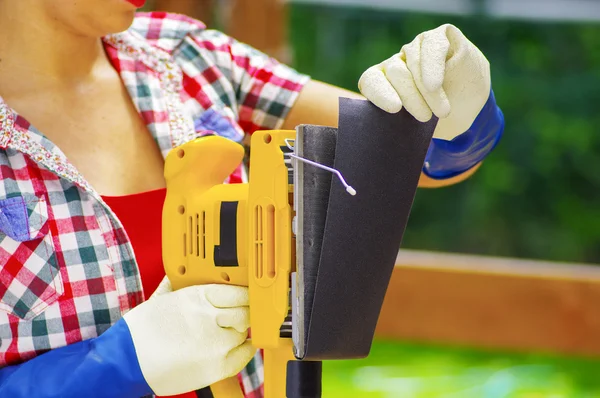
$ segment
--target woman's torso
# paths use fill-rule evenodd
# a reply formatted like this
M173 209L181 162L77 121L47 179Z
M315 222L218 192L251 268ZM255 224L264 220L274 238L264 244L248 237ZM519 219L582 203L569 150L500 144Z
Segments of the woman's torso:
M92 145L98 151L90 160L78 158L80 145L43 134L31 120L26 120L0 99L0 288L0 367L23 362L49 350L98 336L144 299L138 263L121 221L104 201L95 185L108 187L103 191L108 195L157 187L162 177L162 160L173 147L199 136L210 130L237 141L243 140L244 132L278 127L306 78L241 45L234 46L225 36L204 31L198 22L181 17L164 14L139 14L132 30L105 38L105 49L128 94L115 101L107 117L118 117L104 124L103 136ZM244 380L246 391L259 391L261 365L258 361L245 371ZM69 139L81 139L85 134L99 134L92 124L103 118L100 111L99 119L86 125L82 135L71 135ZM104 180L109 173L120 173L120 184ZM241 181L241 167L230 177L230 182ZM142 183L134 189L130 179L139 179ZM41 115L38 121L42 126L48 124ZM63 118L59 108L55 117ZM131 141L124 143L122 134Z
M81 82L70 84L61 83L49 84L42 90L37 90L28 84L23 84L12 79L0 79L0 88L14 94L10 96L4 96L4 102L40 131L63 152L65 156L96 191L103 195L123 195L164 188L163 169L163 159L157 145L137 110L112 61L108 57L96 63L93 75ZM18 91L19 86L23 86L24 90Z

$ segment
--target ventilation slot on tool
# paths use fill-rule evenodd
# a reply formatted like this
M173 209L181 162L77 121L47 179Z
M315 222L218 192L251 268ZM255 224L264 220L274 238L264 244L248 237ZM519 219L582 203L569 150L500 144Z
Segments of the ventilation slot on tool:
M202 247L202 258L205 259L206 257L206 213L204 210L202 213L202 231L201 235Z
M199 214L196 214L196 227L195 231L196 241L196 257L199 257L200 255L200 241L201 235L199 218L200 218Z
M182 244L183 250L183 256L187 258L188 252L188 247L187 249L188 243L188 239L192 238L188 238L188 234L186 233L187 229L188 228L184 227L183 236L183 246ZM185 206L181 205L177 208L178 212L178 213L185 216Z
M183 238L184 256L191 255L198 257L206 258L206 213L202 212L201 214L197 213L193 216L189 216L187 222L186 233L183 234Z
M275 209L273 205L267 205L266 210L260 205L255 207L254 256L256 267L255 277L258 279L268 278L269 279L274 279L276 275L275 258L275 250L276 246L275 239Z
M190 255L193 255L194 251L194 245L195 241L194 237L193 219L192 216L188 216L188 250Z
M266 241L262 244L265 246L267 269L267 278L272 279L276 276L275 261L275 210L273 205L269 205L267 208L267 219L266 224L267 228L267 232Z
M262 279L264 271L263 254L263 209L261 205L257 205L255 209L255 233L254 240L255 242L254 246L255 265L255 277L258 279Z

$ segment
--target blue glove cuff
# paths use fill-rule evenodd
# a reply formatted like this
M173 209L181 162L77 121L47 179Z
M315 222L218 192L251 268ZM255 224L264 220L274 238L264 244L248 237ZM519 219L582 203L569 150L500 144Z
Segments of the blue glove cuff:
M128 326L122 318L99 337L52 350L22 364L0 369L0 397L23 398L128 398L152 395L152 391L142 374Z
M447 179L462 174L478 164L496 147L502 136L505 124L503 113L497 105L494 94L492 90L486 103L468 130L451 141L442 140L434 138L430 144L423 169L424 174L433 179Z

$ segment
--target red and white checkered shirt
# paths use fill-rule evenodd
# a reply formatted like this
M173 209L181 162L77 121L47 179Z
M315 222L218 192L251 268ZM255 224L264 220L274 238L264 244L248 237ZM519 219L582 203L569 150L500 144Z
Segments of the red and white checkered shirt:
M132 308L145 300L138 268L130 242L119 220L56 145L0 99L0 367L22 363L46 351L99 336ZM195 138L210 130L239 142L258 129L278 129L309 78L222 33L208 29L199 22L183 16L164 13L139 13L130 30L103 38L106 51L128 90L135 105L164 156L175 146ZM240 376L247 397L262 397L262 356L257 355ZM244 175L237 173L230 182L240 181Z

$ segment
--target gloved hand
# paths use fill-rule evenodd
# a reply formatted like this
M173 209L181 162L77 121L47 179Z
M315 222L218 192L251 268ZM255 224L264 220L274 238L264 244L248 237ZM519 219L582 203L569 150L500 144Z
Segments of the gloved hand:
M419 121L426 122L434 115L440 119L434 134L435 138L451 140L468 130L490 96L491 82L489 62L477 47L466 38L459 29L452 25L447 24L420 34L410 43L403 46L400 52L383 62L368 69L359 79L359 88L364 96L377 106L391 113L399 112L403 106Z
M135 308L123 317L129 327L142 373L153 391L158 395L167 396L196 390L237 374L249 363L256 351L247 338L247 332L249 327L248 288L223 285L212 285L188 287L174 292L169 292L168 282L163 282L156 293L146 303Z
M434 178L446 178L465 171L479 162L494 148L503 132L504 124L503 116L496 104L491 87L490 64L480 50L464 36L460 30L453 25L447 24L420 34L410 43L404 46L399 53L364 72L359 81L359 89L364 96L381 109L391 113L399 112L403 107L419 121L426 122L434 115L439 119L424 171Z
M26 398L128 398L154 394L166 396L197 390L221 380L235 375L249 363L256 351L246 339L249 325L248 293L246 288L223 285L194 286L172 292L168 283L162 283L161 291L129 312L120 320L99 337L50 351L20 365L0 369L0 397Z

